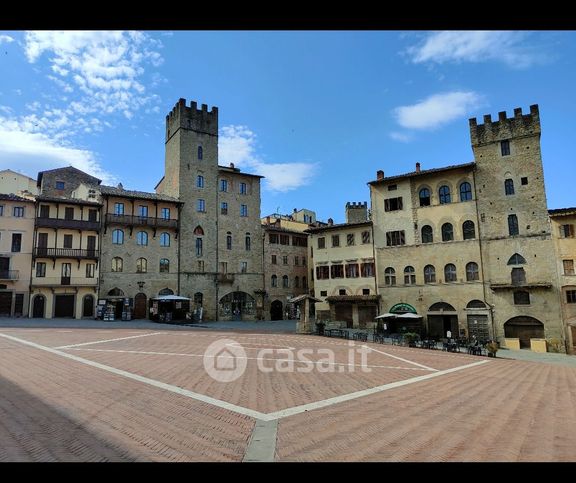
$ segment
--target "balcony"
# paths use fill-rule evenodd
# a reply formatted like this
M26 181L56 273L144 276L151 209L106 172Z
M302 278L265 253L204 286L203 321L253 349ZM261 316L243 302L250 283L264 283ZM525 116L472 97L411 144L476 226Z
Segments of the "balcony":
M4 281L5 280L19 280L19 270L0 270L0 280Z
M226 273L218 273L217 276L217 281L220 283L233 283L234 281L234 274Z
M115 224L127 226L149 226L155 228L170 228L177 229L178 225L178 220L174 219L168 219L152 217L148 217L129 215L124 215L106 214L106 224Z
M98 282L98 277L91 278L81 277L38 277L34 276L32 282L32 286L39 287L58 287L62 286L81 287L96 287Z
M72 229L77 230L81 230L100 231L100 223L96 221L91 221L68 219L39 217L35 219L35 223L36 227L59 228Z
M35 258L65 258L88 259L92 259L96 260L100 257L97 250L76 249L64 248L48 248L38 247L34 249L33 256Z

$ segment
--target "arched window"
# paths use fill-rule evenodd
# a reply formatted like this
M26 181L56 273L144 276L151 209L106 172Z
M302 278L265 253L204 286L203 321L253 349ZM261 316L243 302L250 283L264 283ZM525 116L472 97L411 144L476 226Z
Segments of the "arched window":
M272 275L271 278L271 285L272 287L276 287L278 286L277 281L277 277L276 275Z
M174 291L172 289L168 288L162 288L158 293L158 295L162 296L165 295L174 295Z
M300 281L298 276L297 275L294 279L294 286L295 288L299 288L300 286Z
M404 284L407 285L412 285L416 283L415 271L414 267L410 266L406 266L404 270Z
M197 257L201 257L203 254L203 239L201 238L196 238L195 244L196 250L196 255Z
M111 271L114 272L122 272L123 270L123 259L120 257L114 257L112 260L112 264Z
M115 287L108 292L108 296L114 297L115 296L123 296L125 295L123 291L120 289L116 287Z
M519 234L519 230L518 221L517 215L513 214L512 214L508 216L508 221L509 235L512 236L517 235Z
M466 280L468 281L472 281L479 280L479 277L478 264L474 262L469 262L466 266Z
M201 306L203 303L203 293L201 292L196 292L194 295L194 300L193 298L194 304L194 305L199 306Z
M526 261L524 257L517 253L516 253L508 260L507 264L510 265L517 265L526 264Z
M251 238L250 233L246 233L245 240L245 247L246 251L250 251L251 249Z
M115 229L112 233L112 243L115 244L123 244L124 240L124 234L123 230L119 229Z
M511 275L511 281L513 285L518 285L526 283L526 274L524 268L512 268Z
M506 179L504 185L505 183L505 194L508 195L514 195L515 193L514 187L514 183L512 179Z
M198 159L201 160L203 159L203 150L202 146L198 146L197 155L198 153Z
M448 223L444 223L446 224L443 224L441 229L442 233L442 241L452 241L453 239L453 228L452 224Z
M141 231L137 233L137 244L140 245L148 245L148 236L147 232L143 231Z
M467 182L463 182L460 186L460 201L467 201L472 200L472 195L471 184Z
M475 237L475 225L473 221L469 220L468 220L463 223L462 227L463 231L463 236L464 240L470 239L474 239Z
M232 236L231 232L227 232L226 241L226 246L227 250L231 250L232 248Z
M430 225L426 225L422 227L421 231L422 243L432 243L433 241L433 230L431 226Z
M160 273L169 273L170 264L169 259L165 258L161 258L163 259L160 259Z
M444 276L445 282L456 282L457 280L457 275L456 266L453 264L446 264L444 270Z
M396 285L396 282L395 269L391 267L387 267L385 270L385 285Z
M283 288L288 288L289 286L289 279L287 275L284 275L282 278L282 284Z
M419 196L420 206L430 206L431 202L430 194L430 190L427 188L422 188L419 192Z
M147 259L145 258L138 258L136 264L136 269L137 273L146 273L147 271Z
M193 234L197 236L203 236L204 234L204 232L201 226L197 226L194 230Z
M440 204L446 204L451 202L450 189L448 186L444 185L445 186L441 186L439 190L439 194Z
M435 267L432 265L426 265L424 268L424 282L427 283L434 283L436 282L435 273Z
M160 246L165 247L169 247L170 245L170 234L166 232L163 232L160 236Z

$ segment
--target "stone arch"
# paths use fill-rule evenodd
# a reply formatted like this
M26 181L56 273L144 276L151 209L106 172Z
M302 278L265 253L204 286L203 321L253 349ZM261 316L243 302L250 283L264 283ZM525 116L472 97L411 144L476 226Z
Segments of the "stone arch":
M124 292L120 289L117 287L115 287L108 292L108 296L124 296Z
M158 293L159 296L166 295L174 295L174 291L171 289L166 287L166 288L161 289Z
M544 324L536 318L529 316L515 316L504 323L505 338L518 338L520 343L520 348L530 348L530 340L533 338L544 338L545 334L544 329Z

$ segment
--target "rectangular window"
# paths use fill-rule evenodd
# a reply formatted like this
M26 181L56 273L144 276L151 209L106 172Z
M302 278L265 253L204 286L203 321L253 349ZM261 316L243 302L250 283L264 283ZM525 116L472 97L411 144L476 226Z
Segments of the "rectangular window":
M329 267L327 266L319 266L317 267L316 268L316 279L318 280L329 279Z
M560 237L566 238L570 238L574 237L574 225L572 224L564 224L560 226Z
M340 236L338 235L332 235L332 247L339 247L340 245Z
M4 209L4 205L0 205L0 216L3 216Z
M399 197L395 198L385 199L385 212L401 210L403 209L402 197Z
M74 236L70 234L66 234L64 235L63 244L63 248L66 248L71 249L72 247L73 237Z
M198 271L200 272L204 272L204 262L203 260L199 260L198 263Z
M93 209L89 209L88 214L88 221L93 222L97 222L97 210Z
M12 234L12 239L11 252L20 252L21 248L22 234Z
M515 305L529 305L530 303L530 297L529 292L525 291L515 291L513 295Z
M318 249L324 249L325 247L325 238L323 237L319 237L317 241L318 243Z
M247 217L248 215L248 209L247 205L243 204L242 204L240 208L240 216L243 217Z
M288 256L283 256L283 265L288 265Z
M124 203L115 203L114 208L114 214L117 215L124 215Z
M205 212L205 200L203 199L198 199L197 202L197 212Z
M227 262L220 262L220 273L223 274L227 274Z
M195 241L196 255L198 257L204 256L203 255L203 239L199 237L197 237Z
M371 237L370 236L370 231L363 231L362 234L362 244L369 244L370 242Z
M353 234L347 234L347 246L354 246L355 244L355 235Z
M292 239L292 245L294 246L307 247L307 238L305 237L293 236Z
M228 203L226 202L222 202L221 205L221 214L226 215L227 215L228 211Z
M40 208L40 212L39 216L42 218L49 218L50 216L50 206L48 205L41 205Z
M366 263L362 263L361 266L361 276L364 277L374 277L375 270L374 266L374 262L368 262Z
M16 217L24 217L24 207L14 207L13 210L13 216Z
M354 263L352 264L347 264L346 267L346 278L358 278L359 276L358 264Z
M294 258L294 264L295 266L299 266L299 258L300 257L296 256Z
M327 295L327 291L320 291L320 296L326 297Z
M228 181L224 179L221 179L220 182L220 191L223 192L227 192L228 190Z
M574 269L574 260L563 260L564 275L573 275L575 274Z
M306 259L303 255L302 260L302 266L306 266Z
M514 236L519 234L519 228L517 215L513 214L512 214L508 216L508 220L509 234L510 236Z
M566 292L566 299L567 303L574 304L576 304L576 290L569 290L567 291Z
M161 213L162 219L169 220L170 220L170 214L171 216L170 209L171 208L162 208Z
M396 184L392 184L388 186L388 191L392 191L397 190L397 186Z
M244 195L247 194L247 184L243 182L242 181L239 185L239 193Z
M59 190L64 190L65 186L65 182L61 181L56 181L55 186L56 189Z
M86 266L86 278L94 278L95 274L95 264L89 263Z
M290 243L290 239L289 235L280 235L280 244L283 245L289 245Z
M339 264L335 265L331 265L330 270L332 279L337 278L344 278L344 269L343 265Z
M370 295L370 289L362 289L362 295Z
M148 206L140 205L139 204L138 215L140 217L148 217Z
M521 180L521 185L527 185L528 183L528 178L526 177L522 177Z
M240 273L247 273L247 266L248 262L244 261L243 260L240 264Z
M279 243L279 239L278 234L271 234L273 233L269 234L269 243L272 244L277 244Z
M404 230L400 230L402 231L391 231L386 233L386 245L389 246L394 246L405 245L405 234Z
M501 141L501 155L504 156L510 155L510 144L509 140L503 140L505 141Z
M346 295L346 289L339 289L339 295Z
M204 188L204 177L202 175L198 175L197 178L197 185L196 183L197 188Z
M277 255L271 255L271 263L273 264L277 264Z
M74 218L74 208L72 207L65 207L64 219L67 220L73 220Z
M46 276L46 263L44 262L37 262L36 265L36 277L38 277L42 278Z

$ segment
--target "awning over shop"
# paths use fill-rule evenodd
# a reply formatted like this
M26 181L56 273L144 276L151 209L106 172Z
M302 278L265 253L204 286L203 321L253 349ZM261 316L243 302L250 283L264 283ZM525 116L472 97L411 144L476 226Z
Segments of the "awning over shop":
M188 300L186 301L192 300L189 298L180 296L172 295L162 295L164 296L153 297L149 300L166 301L183 301Z
M336 302L340 303L345 302L370 302L377 303L380 298L380 295L338 295L336 296L332 296L326 297L326 301L330 303L334 303Z

